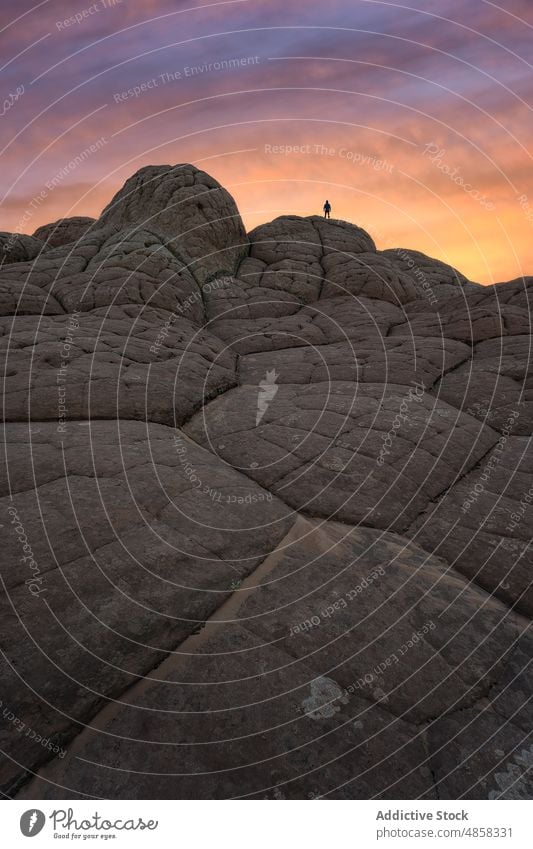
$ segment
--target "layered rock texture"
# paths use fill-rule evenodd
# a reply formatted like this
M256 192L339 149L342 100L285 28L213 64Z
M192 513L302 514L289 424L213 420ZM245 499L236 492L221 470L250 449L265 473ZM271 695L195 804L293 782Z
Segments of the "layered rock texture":
M349 222L285 216L246 233L232 196L209 176L189 165L146 167L129 179L98 220L68 219L38 230L37 238L2 235L6 256L0 272L4 369L2 628L1 787L5 796L23 798L406 798L528 798L533 791L530 774L531 620L532 424L530 277L483 288L449 266L409 249L378 251L370 235Z
M34 232L33 237L38 239L44 243L44 249L55 247L75 242L88 232L95 222L93 218L81 216L60 219L53 223L41 226Z

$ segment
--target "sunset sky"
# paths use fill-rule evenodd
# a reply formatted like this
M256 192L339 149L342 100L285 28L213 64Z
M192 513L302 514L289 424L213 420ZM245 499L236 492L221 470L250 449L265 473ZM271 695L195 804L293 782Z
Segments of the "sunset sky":
M228 0L224 2L104 0L1 0L2 100L1 106L2 194L0 230L32 232L42 224L67 215L97 215L131 173L146 164L191 162L212 174L235 196L248 228L282 214L320 214L325 197L331 201L333 216L354 222L371 232L379 248L401 246L417 249L452 263L473 280L488 283L533 273L532 67L533 3L529 0L506 0L504 8L487 0L323 0ZM81 165L68 165L83 153Z

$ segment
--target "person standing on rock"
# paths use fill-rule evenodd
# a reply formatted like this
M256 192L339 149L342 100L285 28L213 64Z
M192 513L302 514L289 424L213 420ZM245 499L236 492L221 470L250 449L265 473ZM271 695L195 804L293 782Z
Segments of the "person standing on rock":
M324 217L326 218L330 218L331 206L329 202L330 201L326 199L323 209L324 211Z

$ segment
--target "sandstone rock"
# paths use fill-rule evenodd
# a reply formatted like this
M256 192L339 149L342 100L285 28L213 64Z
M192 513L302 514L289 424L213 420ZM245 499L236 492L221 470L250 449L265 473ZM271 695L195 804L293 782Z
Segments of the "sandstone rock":
M0 319L0 326L5 332L0 339L0 349L9 367L4 386L4 415L7 422L29 419L62 421L60 405L66 406L68 419L108 419L121 418L153 421L171 426L182 423L209 399L235 385L235 356L215 337L181 317L171 320L162 310L147 317L143 310L115 306L111 315L98 311L49 317L18 317L14 320Z
M68 797L83 798L89 789L97 796L127 797L132 785L117 784L117 769L135 772L139 795L163 798L310 798L310 794L332 798L366 798L376 793L383 798L436 798L437 792L428 763L442 780L442 798L453 797L453 785L446 781L449 755L440 745L451 722L460 730L463 715L479 717L478 732L497 727L502 718L496 705L481 723L481 706L489 689L501 690L501 680L521 672L521 659L515 647L521 632L520 621L509 617L507 608L448 572L447 565L400 537L367 529L298 520L277 555L266 559L229 602L221 606L199 635L191 637L150 676L131 685L126 699L110 705L76 738L65 759L58 759L23 791L24 798L54 798L56 785L66 787ZM462 780L466 796L475 797L475 789ZM485 782L487 788L498 788L495 780ZM408 756L408 777L403 765Z
M2 512L9 525L2 574L8 593L2 602L3 646L2 676L10 695L5 703L27 727L63 746L106 701L114 699L172 652L232 593L232 588L256 567L291 525L286 506L228 467L212 468L212 457L171 427L116 419L111 422L69 422L66 434L58 434L55 423L11 424L3 435L8 442ZM2 717L2 748L18 747L19 763L40 765L51 753ZM13 792L25 772L15 762L2 762L3 792ZM39 570L20 559L23 550L14 529L21 522ZM186 471L191 465L196 479Z
M531 479L533 468L530 455L530 438L508 435L513 433L511 418L509 429L505 429L489 452L438 499L430 504L408 531L408 535L446 559L452 567L527 616L533 614L533 594L531 590L531 575L533 559L530 543L530 531L533 518Z
M490 428L413 386L332 382L307 385L281 385L268 403L264 417L256 424L261 390L254 386L243 386L224 394L186 424L185 431L195 440L276 494L299 512L328 519L337 518L352 524L359 522L376 527L404 531L415 519L427 503L436 498L453 483L457 475L469 469L497 442L497 434ZM403 428L394 429L395 418L401 414L406 417Z
M154 231L164 237L164 245L182 257L200 282L220 274L231 274L249 247L246 235L238 210L232 197L215 179L190 165L184 164L173 166L146 166L131 177L103 211L99 221L104 226L110 226L120 229L134 225L149 231Z
M398 270L392 262L382 254L363 252L354 257L344 253L329 253L324 260L325 284L322 290L322 298L351 294L357 296L363 296L397 304L402 304L415 299L418 292L416 285L406 273Z
M426 297L430 303L436 303L442 298L455 293L458 287L463 287L467 286L469 291L473 291L477 288L474 284L470 284L466 277L451 266L417 251L409 250L402 248L393 248L382 252L393 264L407 276L410 277L419 297Z
M27 283L21 285L18 275L14 278L2 277L0 272L0 316L13 316L16 312L17 316L32 315L37 316L63 314L64 310L54 296L44 291L40 287ZM10 322L0 329L0 333L9 332Z
M140 304L169 311L184 312L193 320L202 321L204 313L200 288L190 270L165 247L158 236L143 230L123 230L119 234L106 227L90 233L73 246L64 246L48 251L32 263L10 265L0 275L0 281L14 285L18 281L23 292L23 283L41 288L58 300L66 312L87 312L102 306Z
M90 230L95 223L96 219L84 216L76 216L68 218L60 219L55 222L41 226L35 232L33 236L45 243L45 249L70 244L77 241Z
M40 239L28 235L5 232L0 232L0 269L5 265L9 263L17 263L31 260L38 256L44 249L44 245Z
M135 174L83 234L67 219L38 231L53 247L23 236L0 270L0 345L5 365L2 500L4 543L1 641L4 690L0 720L0 786L5 796L21 798L380 798L385 799L530 798L531 682L526 673L532 646L528 628L532 614L530 529L533 519L530 277L486 287L471 283L451 266L408 249L377 251L370 234L347 222L286 215L245 234L234 200L214 179L188 165L148 167Z
M493 337L474 345L471 357L442 376L439 387L439 396L458 407L462 407L478 418L487 421L500 432L510 425L513 435L531 436L531 422L533 415L533 382L530 362L531 336L517 334L503 338Z

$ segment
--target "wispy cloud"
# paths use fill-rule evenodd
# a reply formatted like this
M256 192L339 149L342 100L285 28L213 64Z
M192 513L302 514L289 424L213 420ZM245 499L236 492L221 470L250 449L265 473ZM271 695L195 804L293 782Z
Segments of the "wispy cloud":
M531 225L517 199L525 193L533 196L530 155L532 88L528 59L533 27L533 11L527 0L513 0L500 10L496 4L475 0L467 5L457 0L394 2L332 0L320 7L297 0L254 0L220 3L154 1L147 3L98 1L98 11L82 15L93 4L58 0L32 8L33 3L7 0L1 5L0 40L4 62L12 59L3 73L4 97L23 84L26 92L2 118L4 200L0 227L13 230L27 205L48 179L95 139L105 134L107 144L50 194L35 213L35 227L64 214L97 214L128 174L145 163L192 161L203 166L232 190L250 227L283 211L309 215L320 209L326 195L332 200L335 214L368 227L382 246L405 244L448 259L473 278L485 281L516 276L533 268ZM430 141L446 151L446 165L473 188L471 193L422 154ZM492 213L481 207L473 194L480 191L495 203ZM274 155L264 149L268 144L301 150ZM78 12L83 18L67 25L63 23ZM120 100L120 95L136 88L142 91ZM378 160L393 167L375 167Z

